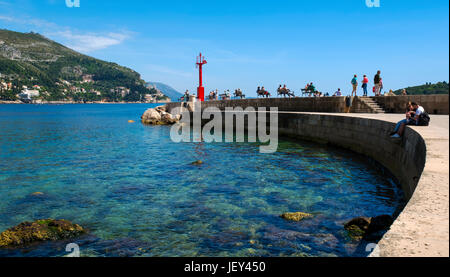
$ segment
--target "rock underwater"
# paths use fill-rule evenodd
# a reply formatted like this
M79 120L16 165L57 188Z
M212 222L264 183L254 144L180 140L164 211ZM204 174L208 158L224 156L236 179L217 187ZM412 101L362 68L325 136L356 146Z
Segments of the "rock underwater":
M141 118L142 119L142 123L146 124L155 125L171 125L175 124L179 122L181 118L181 115L173 115L167 112L165 106L160 106L155 108L151 108L146 111L145 112Z
M281 218L292 221L297 221L297 222L302 220L306 218L310 218L314 215L310 214L301 212L295 212L293 213L285 213L281 215Z
M365 239L374 240L379 239L380 234L378 233L385 231L390 228L393 222L393 218L388 215L383 215L379 216L370 218L366 217L361 217L355 218L351 220L344 225L345 229L349 232L350 237L357 239Z
M24 222L1 233L0 236L0 248L5 247L21 247L36 242L55 241L74 238L86 233L86 231L80 226L69 221L65 220L44 219L31 222Z

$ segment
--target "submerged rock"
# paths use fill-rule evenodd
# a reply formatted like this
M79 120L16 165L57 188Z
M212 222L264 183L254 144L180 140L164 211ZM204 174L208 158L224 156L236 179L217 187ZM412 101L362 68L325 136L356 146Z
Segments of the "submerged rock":
M364 233L368 230L370 224L372 219L367 217L359 217L351 220L344 225L344 227L348 230L349 228L354 229L358 229Z
M292 221L297 221L297 222L302 220L306 218L311 218L312 216L312 214L305 213L301 212L296 212L292 213L285 213L281 215L281 218Z
M392 225L393 221L392 217L388 215L383 215L371 218L367 217L361 217L355 218L346 223L344 227L349 233L350 237L357 239L368 238L373 239L377 239L379 235L377 235L380 231L384 231L388 229Z
M34 222L25 222L18 225L5 231L0 234L0 247L20 247L34 242L55 241L73 238L81 235L87 232L80 226L69 221L65 220L43 219L45 220L38 220Z
M164 106L160 106L158 107L149 109L145 112L141 118L142 119L142 123L146 124L157 125L172 125L179 122L181 118L181 115L173 115L167 112L166 111L166 107Z

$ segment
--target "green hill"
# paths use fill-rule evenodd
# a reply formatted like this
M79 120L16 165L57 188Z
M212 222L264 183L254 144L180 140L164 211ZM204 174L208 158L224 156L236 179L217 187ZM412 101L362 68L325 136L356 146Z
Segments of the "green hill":
M148 89L138 73L130 69L114 63L102 61L76 52L37 33L21 33L0 29L0 81L13 83L13 92L2 90L3 98L7 98L21 91L23 86L39 86L41 99L50 101L61 100L86 101L96 101L103 100L112 102L125 101L140 101L147 94L156 94L156 90Z
M448 83L444 81L445 82L439 82L435 84L428 83L424 85L417 86L411 87L406 88L407 94L410 95L420 95L441 94L448 94L449 92L449 85ZM396 91L393 92L397 95L401 95L403 90L404 89L400 89Z

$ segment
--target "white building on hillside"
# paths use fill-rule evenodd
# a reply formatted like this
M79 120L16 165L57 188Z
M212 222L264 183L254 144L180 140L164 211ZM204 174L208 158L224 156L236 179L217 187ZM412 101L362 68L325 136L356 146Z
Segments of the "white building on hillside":
M33 99L33 97L39 97L40 93L38 90L30 90L27 88L26 88L18 95L21 100L25 102L31 102Z

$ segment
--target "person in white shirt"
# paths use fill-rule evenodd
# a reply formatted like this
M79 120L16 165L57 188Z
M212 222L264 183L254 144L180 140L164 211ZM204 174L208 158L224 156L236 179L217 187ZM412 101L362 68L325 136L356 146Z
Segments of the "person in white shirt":
M418 126L420 121L420 117L425 113L425 109L421 106L416 103L412 102L414 103L411 103L412 110L406 113L407 118L406 119L399 122L396 127L391 137L394 138L399 138L403 136L405 128L408 125L414 125Z

